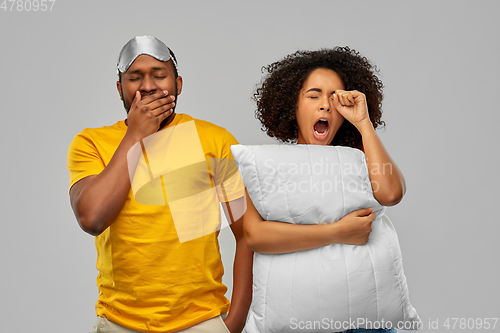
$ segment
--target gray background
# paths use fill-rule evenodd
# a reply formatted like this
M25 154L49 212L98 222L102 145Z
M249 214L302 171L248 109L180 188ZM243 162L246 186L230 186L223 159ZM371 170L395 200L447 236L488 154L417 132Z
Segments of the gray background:
M88 332L95 320L94 303L97 297L94 238L80 231L69 204L66 155L69 142L82 128L109 125L126 117L116 89L116 61L120 48L133 36L147 34L158 36L176 52L185 85L176 110L226 127L243 144L274 143L262 133L253 113L252 91L261 78L260 68L296 50L349 45L373 61L380 69L385 88L384 115L387 126L379 135L407 178L407 193L403 201L387 211L399 233L411 299L426 327L420 332L494 332L489 330L450 328L444 326L447 318L500 318L500 273L498 257L499 218L496 209L499 197L497 128L500 118L498 99L500 88L499 2L491 1L74 1L57 0L51 12L0 11L0 93L2 104L0 140L2 160L0 184L2 189L1 216L0 332ZM231 289L231 259L234 243L227 228L220 235L227 274L225 280ZM437 320L436 329L428 329Z

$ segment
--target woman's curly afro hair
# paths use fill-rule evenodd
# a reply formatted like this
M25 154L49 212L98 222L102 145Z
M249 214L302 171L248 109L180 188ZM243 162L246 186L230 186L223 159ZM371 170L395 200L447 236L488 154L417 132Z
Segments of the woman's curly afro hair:
M383 85L377 75L378 69L356 51L346 46L332 49L323 49L316 51L298 51L261 69L268 73L256 90L253 97L257 104L256 116L261 122L263 131L282 142L296 142L298 135L298 125L296 119L296 109L299 95L304 83L313 70L320 68L330 69L336 72L342 80L346 90L358 90L366 95L367 102L370 118L375 128L385 124L381 119L382 113ZM330 144L362 148L362 139L358 130L349 121L344 121Z

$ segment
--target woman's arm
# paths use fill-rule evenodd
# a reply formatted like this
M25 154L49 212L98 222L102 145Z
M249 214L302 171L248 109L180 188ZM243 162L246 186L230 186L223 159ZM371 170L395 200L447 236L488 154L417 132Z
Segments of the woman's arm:
M299 225L288 223L269 221L265 221L257 211L247 193L247 209L243 217L243 224L246 242L249 248L253 251L265 254L274 254L294 252L316 248L334 243L341 243L357 245L365 244L368 240L369 235L371 231L371 224L376 217L371 208L357 210L347 215L337 222L329 224L313 225Z
M371 182L375 199L384 206L393 206L400 202L406 191L405 182L403 175L394 161L390 157L380 139L376 133L370 120L365 95L357 91L345 91L337 90L333 96L333 103L336 110L357 128L361 135Z
M370 122L360 126L358 129L362 136L363 145L365 152L368 169L375 199L384 206L392 206L398 204L402 199L406 190L405 180L403 175L394 161L392 160Z
M244 234L243 227L243 221L241 217L245 205L244 196L229 203L223 203L223 207L227 220L231 222L230 226L236 241L236 248L233 269L233 287L229 314L224 321L226 325L231 333L238 333L242 331L245 325L252 298L252 280L253 252L248 248Z

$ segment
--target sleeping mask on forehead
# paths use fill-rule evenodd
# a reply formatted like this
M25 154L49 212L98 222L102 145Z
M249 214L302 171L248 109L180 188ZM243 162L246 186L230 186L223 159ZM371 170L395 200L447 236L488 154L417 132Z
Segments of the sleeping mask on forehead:
M145 54L153 57L158 60L165 62L171 59L177 72L178 72L177 64L171 53L170 49L161 41L155 37L151 36L136 36L127 42L120 52L117 65L118 72L125 73L136 58L140 55Z

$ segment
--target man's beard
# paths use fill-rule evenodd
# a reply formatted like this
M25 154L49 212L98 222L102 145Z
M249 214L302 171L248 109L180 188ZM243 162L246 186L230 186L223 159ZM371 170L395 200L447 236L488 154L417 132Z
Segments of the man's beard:
M163 128L165 126L169 123L170 123L175 113L175 109L177 105L178 94L177 93L177 85L175 81L175 92L174 96L176 97L174 106L172 109L173 112L166 118L162 121L159 127L159 129ZM125 98L123 100L123 104L127 114L127 116L129 112L131 107L131 102L127 102ZM123 92L123 88L121 88L122 97L123 96L124 96ZM135 99L135 94L134 97ZM141 99L142 101L142 96Z

